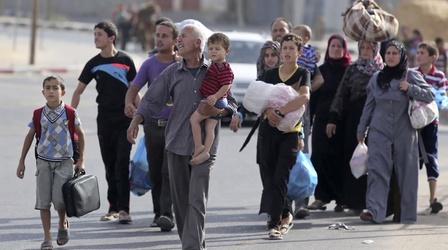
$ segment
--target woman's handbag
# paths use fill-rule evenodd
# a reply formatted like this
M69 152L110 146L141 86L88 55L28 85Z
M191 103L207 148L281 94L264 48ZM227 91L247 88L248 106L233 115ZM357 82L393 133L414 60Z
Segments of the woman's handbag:
M394 38L397 34L399 26L398 20L391 14L381 9L379 5L372 0L357 0L343 15L343 30L346 36L357 41L364 40L368 41L379 42Z
M439 114L437 105L435 101L428 103L422 102L413 99L409 101L409 105L408 112L410 120L412 127L416 129L420 129L426 126L438 118Z
M350 165L351 171L353 176L357 179L367 173L367 168L366 163L368 156L368 149L365 143L359 143L355 149L351 159L349 163Z

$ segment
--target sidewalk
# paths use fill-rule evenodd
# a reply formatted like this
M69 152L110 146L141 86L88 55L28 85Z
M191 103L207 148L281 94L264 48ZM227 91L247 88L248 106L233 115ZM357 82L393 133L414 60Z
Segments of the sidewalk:
M35 65L29 65L30 51L30 31L29 27L17 27L4 25L0 24L0 53L3 57L0 61L0 74L33 73L55 73L60 74L74 72L80 72L87 61L94 56L99 53L94 44L93 32L89 32L80 30L67 30L43 28L38 29L35 51ZM134 53L125 52L131 56L137 68L143 63L147 56L144 52Z

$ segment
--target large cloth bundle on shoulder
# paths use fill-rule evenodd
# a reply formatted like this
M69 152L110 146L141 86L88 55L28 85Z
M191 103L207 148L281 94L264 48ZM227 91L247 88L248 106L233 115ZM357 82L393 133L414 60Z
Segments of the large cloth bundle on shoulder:
M343 30L346 36L357 41L363 40L379 42L393 38L397 35L399 24L397 19L391 14L385 11L376 3L372 0L357 0L343 15Z

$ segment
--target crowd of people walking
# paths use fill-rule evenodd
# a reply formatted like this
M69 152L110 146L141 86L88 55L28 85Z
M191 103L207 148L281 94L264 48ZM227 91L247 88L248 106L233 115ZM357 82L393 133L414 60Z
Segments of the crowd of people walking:
M406 44L395 39L382 43L362 40L358 42L358 57L353 63L346 39L342 35L334 34L329 37L322 64L318 65L321 53L310 43L313 31L306 25L293 26L286 18L276 18L271 25L271 38L262 46L257 63L257 80L270 84L283 83L297 91L297 97L281 107L266 109L255 124L258 128L256 162L259 166L262 186L259 213L267 213L268 239L281 240L293 226L293 221L310 215L310 210L324 210L330 202L335 201L335 212L350 211L365 221L380 223L393 214L395 223L414 223L417 219L417 184L420 155L424 156L429 185L430 197L427 213L437 214L443 207L436 195L438 171L437 140L437 119L418 132L411 125L408 114L410 99L428 103L435 99L431 88L446 88L448 84L444 74L446 70L446 54L441 40L437 38L438 46L420 41L415 45L415 59L409 55ZM114 45L121 29L124 37L126 28L118 28L111 22L100 22L94 27L95 46L102 51L86 63L70 103L75 109L80 103L81 95L93 79L97 81L98 124L98 139L106 172L108 208L100 221L118 221L124 225L132 222L129 201L129 162L131 147L138 135L139 125L143 124L151 178L154 218L151 225L169 233L176 225L183 249L205 249L205 221L211 171L216 159L221 117L231 117L230 128L235 131L239 129L247 111L236 103L230 90L233 77L231 66L225 61L232 43L225 34L216 33L207 39L200 27L191 22L179 28L171 20L164 18L155 24L155 50L137 72L131 58L125 53L116 49ZM310 152L310 157L318 176L318 183L313 197L294 201L288 198L288 180L299 151ZM43 84L47 112L64 113L62 98L65 92L63 83L57 78L47 78ZM357 145L365 142L368 147L367 174L357 179L352 175L349 162ZM282 118L289 113L307 107L301 122L290 131L280 131L277 126ZM54 203L60 213L64 212L59 193L51 200L42 201L42 194L37 198L36 209L43 210L42 218L48 218L50 202ZM36 156L44 162L64 162L73 157L73 151L68 150L62 155L42 150ZM24 175L24 160L36 131L31 123L17 171L19 179ZM62 136L46 125L39 144L60 135L66 148L73 143L67 139L68 128ZM62 245L68 242L68 221L61 215L57 244ZM49 227L46 221L45 236L41 249L52 249ZM56 187L47 187L41 182L37 187L42 192L50 192ZM142 99L138 93L145 86L149 87ZM206 44L211 63L203 57ZM82 160L76 164L76 168L83 169ZM415 68L410 68L410 59L415 61ZM44 123L53 116L46 114ZM78 117L78 133L82 134ZM308 141L311 134L311 151ZM54 92L59 98L53 100ZM423 139L423 148L418 146Z

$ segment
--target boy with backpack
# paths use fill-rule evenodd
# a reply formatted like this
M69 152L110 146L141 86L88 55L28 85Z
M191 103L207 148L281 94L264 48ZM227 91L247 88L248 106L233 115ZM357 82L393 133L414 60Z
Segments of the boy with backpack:
M57 211L59 218L59 227L56 241L58 245L65 245L69 240L69 223L66 216L66 212L62 192L62 185L73 177L74 172L73 163L78 171L83 169L84 135L80 121L75 110L71 107L63 103L62 97L65 93L65 87L61 78L53 76L50 76L44 79L42 93L47 101L45 106L34 111L33 116L33 120L29 124L29 130L25 138L17 170L17 177L21 179L24 177L25 167L25 159L33 140L35 136L37 141L35 149L36 161L36 202L35 209L40 210L40 215L44 232L44 240L41 245L41 249L53 249L50 229L51 227L51 215L50 208L52 203Z

